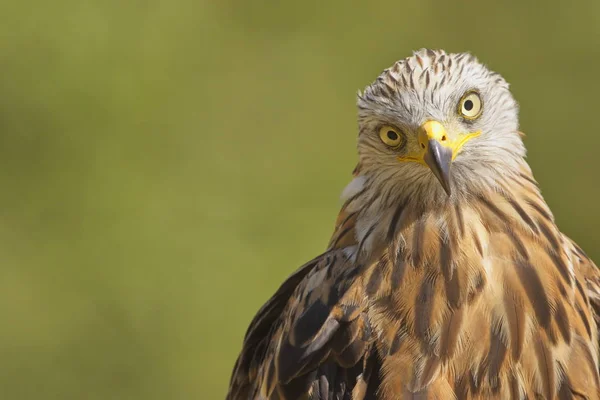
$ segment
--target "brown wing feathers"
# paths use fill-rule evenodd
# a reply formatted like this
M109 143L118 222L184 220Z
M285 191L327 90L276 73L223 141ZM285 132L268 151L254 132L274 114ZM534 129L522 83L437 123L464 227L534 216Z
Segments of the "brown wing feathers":
M252 324L236 369L232 378L232 386L247 387L247 392L231 389L228 398L271 398L298 399L309 392L314 399L350 398L352 392L368 394L367 383L372 380L371 371L367 371L367 365L373 352L372 330L364 312L364 295L352 285L359 273L359 266L347 265L348 259L339 251L330 253L310 263L289 279L275 296L260 310L266 315L256 317ZM253 382L250 358L260 360L257 374ZM261 342L254 336L265 334ZM270 313L275 309L280 313L275 316Z

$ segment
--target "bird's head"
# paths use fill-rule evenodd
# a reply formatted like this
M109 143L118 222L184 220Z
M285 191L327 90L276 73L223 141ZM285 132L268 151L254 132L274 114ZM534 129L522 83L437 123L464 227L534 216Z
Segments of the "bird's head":
M468 53L448 54L443 51L423 49L406 59L397 62L385 71L358 96L359 120L359 136L358 145L361 171L378 179L382 185L398 188L407 194L418 196L421 192L438 199L457 197L478 189L486 190L504 174L516 173L524 158L525 151L518 129L518 106L510 92L506 81L499 75L489 70Z

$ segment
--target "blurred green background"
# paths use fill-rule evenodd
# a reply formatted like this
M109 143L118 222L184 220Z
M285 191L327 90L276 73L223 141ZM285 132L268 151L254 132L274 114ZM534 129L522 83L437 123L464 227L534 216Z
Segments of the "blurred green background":
M508 79L520 104L530 163L562 228L598 260L600 173L600 134L597 127L600 49L600 2L546 2L544 7L513 2L372 1L363 3L302 1L72 0L9 2L0 3L0 320L0 399L223 399L230 373L250 318L289 273L324 249L339 206L338 198L354 167L356 130L355 95L388 65L422 47L469 50Z

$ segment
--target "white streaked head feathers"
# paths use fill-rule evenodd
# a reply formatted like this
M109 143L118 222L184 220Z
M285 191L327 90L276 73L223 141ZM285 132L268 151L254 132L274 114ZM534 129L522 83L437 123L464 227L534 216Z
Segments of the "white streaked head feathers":
M518 106L510 92L508 84L500 75L489 70L468 53L448 54L440 50L435 51L423 49L383 71L379 77L358 96L359 120L359 136L358 145L361 169L360 173L379 180L378 184L411 196L417 196L426 202L445 197L442 187L427 167L418 163L400 162L396 159L402 152L418 150L417 130L425 121L434 120L441 122L451 136L468 132L481 131L481 135L465 144L452 165L453 198L458 198L478 190L488 190L495 185L498 176L517 173L523 162L525 151L518 129ZM478 119L471 121L462 118L457 111L457 106L462 96L469 90L477 90L483 101L483 112ZM399 149L388 148L381 140L378 131L382 125L390 125L399 129L406 137L406 145Z

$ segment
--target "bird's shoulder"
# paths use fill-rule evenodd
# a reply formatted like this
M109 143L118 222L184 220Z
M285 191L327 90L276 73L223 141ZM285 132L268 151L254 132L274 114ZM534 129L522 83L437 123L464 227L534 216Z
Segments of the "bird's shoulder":
M312 394L322 399L333 398L345 398L353 392L367 394L375 353L372 347L372 329L366 316L366 297L364 293L364 273L370 266L357 264L345 248L330 248L327 252L308 262L289 277L259 311L248 328L241 353L238 359L231 379L228 399L255 398L272 398L293 399Z

